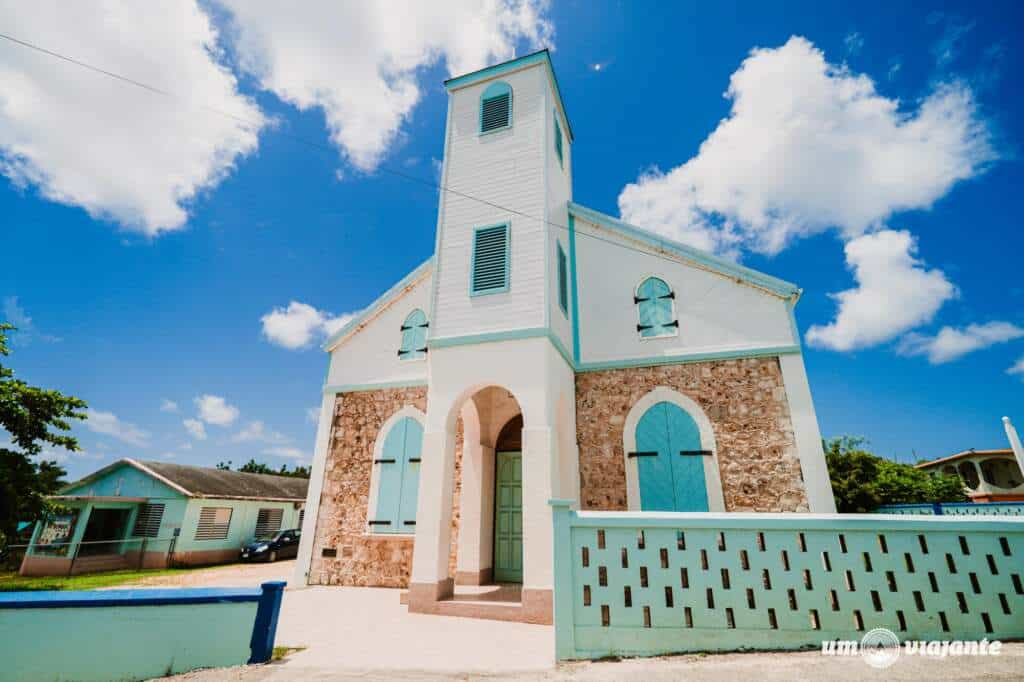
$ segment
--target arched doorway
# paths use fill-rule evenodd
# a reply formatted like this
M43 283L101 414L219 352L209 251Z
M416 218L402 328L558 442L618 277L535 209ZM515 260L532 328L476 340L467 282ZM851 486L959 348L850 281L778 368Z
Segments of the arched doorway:
M522 583L523 550L522 533L522 437L523 419L520 413L507 422L500 432L495 444L494 541L494 581Z

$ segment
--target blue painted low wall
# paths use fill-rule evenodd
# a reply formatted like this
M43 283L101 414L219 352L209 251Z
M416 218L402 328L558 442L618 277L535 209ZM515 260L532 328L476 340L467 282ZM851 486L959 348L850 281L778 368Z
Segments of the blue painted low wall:
M258 589L219 588L0 593L0 656L3 667L0 678L23 680L80 680L84 681L141 680L202 668L231 666L247 663L265 662L271 658L284 582L271 582Z
M977 503L966 502L962 503L907 504L883 505L877 509L875 513L888 514L911 515L946 515L989 516L1024 516L1024 502L999 502Z

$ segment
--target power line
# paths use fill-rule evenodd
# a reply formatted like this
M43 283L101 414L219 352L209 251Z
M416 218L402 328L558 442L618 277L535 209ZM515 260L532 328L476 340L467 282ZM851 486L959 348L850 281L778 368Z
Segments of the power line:
M177 100L184 101L184 97L180 95L119 74L0 32L0 37L23 47L66 62L139 88L151 93ZM570 232L569 226L534 216L446 186L440 183L424 179L380 164L376 170L440 191L446 192L462 198L480 203L496 209L558 228ZM575 231L578 236L590 238L622 248L670 262L678 262L659 254L584 232ZM337 151L330 146L303 138L283 130L278 130L278 134L305 146L335 155ZM208 111L231 119L255 129L261 128L263 124L214 107L203 104L202 108ZM697 268L709 270L695 262Z

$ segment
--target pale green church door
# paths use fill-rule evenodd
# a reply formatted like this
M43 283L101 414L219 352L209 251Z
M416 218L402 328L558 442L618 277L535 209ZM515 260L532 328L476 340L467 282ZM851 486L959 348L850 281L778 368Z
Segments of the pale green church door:
M495 517L494 581L522 583L522 473L521 452L497 452L496 458Z

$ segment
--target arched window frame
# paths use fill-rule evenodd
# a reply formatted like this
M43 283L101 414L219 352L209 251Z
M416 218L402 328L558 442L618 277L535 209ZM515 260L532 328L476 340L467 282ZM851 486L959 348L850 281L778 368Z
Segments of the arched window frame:
M709 451L711 455L704 468L708 505L708 512L725 512L724 497L720 474L717 444L712 424L707 415L697 402L685 395L669 387L656 387L637 401L631 408L626 417L623 429L623 456L626 475L627 507L629 511L641 511L640 481L637 459L628 457L628 453L636 451L636 429L642 417L651 407L661 402L668 402L677 406L690 415L696 423L700 434L701 448Z
M488 134L508 129L512 127L513 120L514 98L513 90L509 84L503 81L497 81L489 85L482 93L479 102L479 121L478 130L481 135ZM487 100L502 96L508 94L508 113L505 125L484 130L484 104Z
M429 322L426 314L422 309L416 308L407 315L400 328L401 340L398 356L401 361L421 360L426 357L427 352L426 339Z
M676 304L675 291L665 278L654 274L649 274L641 278L634 288L634 304L636 308L636 331L640 340L650 340L677 337L679 327ZM656 326L669 328L659 333L645 335L645 325L642 312L645 303L654 304L645 296L641 296L641 288L653 279L665 285L669 293L663 296L669 300L670 308L670 322Z
M368 502L366 512L366 533L372 535L415 535L415 525L406 527L404 524L396 528L377 526L369 522L374 520L377 512L381 480L381 467L385 464L379 460L384 460L384 447L386 439L396 425L406 418L411 418L419 423L421 428L425 427L426 418L423 412L412 406L406 405L390 416L379 429L374 446ZM420 466L419 462L414 465Z

